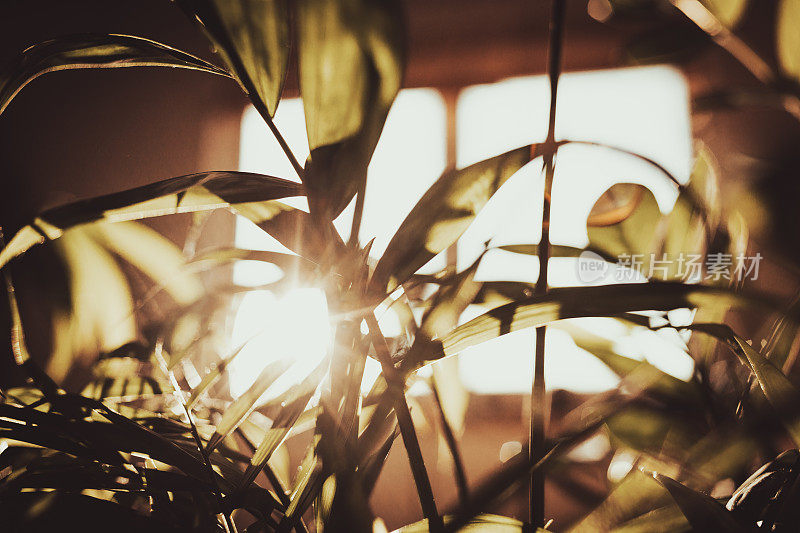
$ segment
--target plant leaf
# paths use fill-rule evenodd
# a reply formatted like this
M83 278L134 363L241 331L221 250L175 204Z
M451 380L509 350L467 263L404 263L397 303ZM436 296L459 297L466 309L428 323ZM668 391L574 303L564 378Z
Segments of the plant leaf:
M456 241L472 222L477 214L500 187L516 172L539 154L538 145L521 147L464 168L444 173L422 197L400 226L377 265L371 280L372 289L378 292L391 291L404 282L431 259Z
M333 225L330 221L316 219L308 213L276 201L264 201L237 204L232 207L234 211L250 220L277 240L283 245L302 257L320 264L329 264L337 258L344 249L344 243Z
M275 115L285 78L290 50L287 0L178 0L181 7L200 21L238 81L257 106L264 106L270 117Z
M790 449L780 454L773 460L763 465L735 490L725 506L737 521L755 526L760 522L768 521L771 525L778 521L785 526L790 525L776 515L789 506L796 507L797 496L790 488L797 478L800 455L797 449Z
M736 522L730 512L714 499L707 495L689 488L669 477L653 472L653 478L666 488L690 523L695 531L723 531L733 533L743 533L751 530Z
M614 316L632 311L655 310L666 310L684 308L728 306L738 301L749 301L776 308L777 304L752 297L748 300L722 289L671 282L660 283L573 287L552 289L546 296L536 296L497 307L459 326L439 339L418 341L407 354L403 364L409 367L458 353L469 347L514 331L544 325L557 320L583 317Z
M207 445L208 450L211 450L241 424L244 419L257 407L257 402L266 391L290 366L291 362L285 358L268 364L261 372L251 386L225 410L222 419L217 426Z
M703 4L713 13L722 24L729 28L735 27L744 15L748 4L748 0L702 0Z
M69 276L69 288L71 307L67 313L57 309L54 323L52 357L48 364L48 372L57 379L65 377L79 356L95 356L99 352L108 352L136 339L137 328L133 315L133 302L128 283L118 263L97 241L87 226L73 228L65 233L63 238L57 241L57 250L64 259Z
M326 360L321 364L298 385L292 389L292 395L284 401L278 413L273 420L271 427L267 430L264 437L251 458L241 486L249 486L270 458L272 454L284 440L305 409L324 376L328 366Z
M115 224L100 223L87 226L87 232L106 249L121 257L147 275L156 285L165 289L179 305L187 305L197 300L203 294L203 287L199 279L185 269L185 258L181 250L168 239L149 227L135 222L123 222Z
M475 533L483 532L496 533L520 533L525 531L523 523L518 520L508 517L490 514L479 514L466 523L459 531ZM427 533L430 531L427 519L405 526L392 533ZM444 521L446 525L450 517L445 516ZM545 532L546 530L539 528L537 532Z
M630 183L617 183L604 192L596 202L589 216L589 222L593 222L588 226L589 249L596 250L602 257L617 258L636 255L640 256L642 271L647 275L649 262L649 253L655 252L657 229L662 216L657 203L651 191L642 185Z
M266 201L304 194L302 186L294 182L260 174L240 172L204 172L172 178L129 190L80 201L45 211L30 225L21 229L0 253L0 268L35 245L43 243L47 239L58 239L65 230L73 226L102 219L112 222L127 221L170 214L228 208L237 203L246 202Z
M163 67L182 68L202 71L218 75L230 76L225 70L194 56L163 44L139 37L115 34L81 34L63 37L38 43L24 50L11 67L0 75L0 115L4 112L14 97L29 83L41 75L55 71L79 69L136 67Z
M784 374L769 360L756 350L746 341L734 333L731 328L723 324L694 324L686 329L704 332L725 341L734 353L739 357L740 361L752 370L765 396L781 418L783 423L796 445L800 445L800 413L797 408L800 392Z
M628 521L613 529L611 533L650 533L654 531L669 531L675 533L686 533L692 530L686 518L675 504L658 508L647 513L641 516Z
M684 381L662 371L646 361L642 361L621 355L614 348L614 342L591 332L570 321L558 322L555 327L568 333L578 347L592 354L619 376L624 377L635 371L647 368L649 372L655 375L653 382L649 385L648 390L655 392L673 402L687 403L692 404L701 401L700 391L694 383Z
M372 2L365 0L302 0L297 2L297 20L299 79L304 106L310 151L303 180L308 189L310 210L332 221L347 205L366 178L366 172L391 105L401 85L404 60L401 4L395 0Z
M776 44L778 60L784 73L796 81L800 81L800 0L780 0L777 15Z

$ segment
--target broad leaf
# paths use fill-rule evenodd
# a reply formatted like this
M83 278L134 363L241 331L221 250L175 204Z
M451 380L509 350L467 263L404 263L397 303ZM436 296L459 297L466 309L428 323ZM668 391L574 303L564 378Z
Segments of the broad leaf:
M163 67L182 68L202 71L218 75L229 76L227 72L216 66L192 55L154 41L138 37L113 34L83 34L63 37L39 43L28 48L21 54L8 70L0 74L0 114L5 110L13 98L29 83L43 74L63 70L100 68L143 67Z
M257 108L262 107L271 117L275 114L285 78L289 55L288 0L178 0L183 9L200 21L246 93L250 96Z
M622 257L627 257L631 266L637 265L644 275L648 275L650 254L656 252L658 228L662 216L655 198L649 189L641 185L629 183L618 183L609 188L596 202L589 216L590 224L588 228L589 248L603 257L614 258L614 262L622 262Z
M401 85L404 62L404 50L400 6L397 0L374 2L366 0L301 0L296 2L297 10L296 20L298 40L299 82L304 105L310 152L303 180L308 189L311 210L332 221L347 205L366 178L366 172L391 105Z
M178 304L185 305L195 301L202 295L203 287L199 279L185 269L185 258L180 249L169 240L154 230L142 224L134 222L125 222L116 224L99 223L87 226L86 231L103 247L119 256L148 276L156 286L163 287Z
M67 231L55 247L64 260L69 278L70 309L56 309L53 326L53 353L48 365L48 371L57 381L65 377L78 358L96 355L98 351L108 352L136 339L137 330L133 314L133 301L128 282L115 259L97 240L88 226L80 226Z
M232 206L234 212L250 220L273 237L290 250L307 259L317 263L331 265L344 249L344 244L340 236L331 222L323 220L316 220L308 213L276 201L239 203Z

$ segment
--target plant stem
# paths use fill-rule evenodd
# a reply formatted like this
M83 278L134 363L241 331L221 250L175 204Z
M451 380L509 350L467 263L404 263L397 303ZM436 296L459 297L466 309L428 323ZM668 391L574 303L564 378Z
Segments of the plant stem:
M557 93L561 68L565 7L565 0L553 0L551 8L550 30L548 50L548 74L550 82L550 105L547 137L545 145L549 147L544 154L545 178L542 216L541 237L539 247L539 273L534 293L538 295L546 294L548 286L548 270L550 254L550 201L555 170L555 157L558 147L555 140ZM546 326L537 328L531 398L529 459L532 464L537 464L545 454L546 400L545 375L544 373ZM545 478L543 470L535 469L531 472L530 483L529 517L531 528L535 529L544 526Z
M302 180L304 176L304 169L299 163L282 135L275 125L273 120L264 104L258 99L253 99L252 101L254 106L264 120L297 174Z
M766 84L770 84L776 81L777 76L770 66L743 41L734 34L702 3L698 0L669 0L672 4L719 45L728 52L759 80Z
M463 462L456 437L448 420L445 414L438 389L435 380L431 380L430 384L439 415L445 440L453 460L453 465L459 502L462 505L466 505L469 497L468 485L465 468Z
M242 88L249 97L252 103L267 125L300 179L302 180L304 176L304 169L299 163L282 135L275 125L270 113L249 76L239 56L235 53L230 53L229 58L236 73ZM226 48L229 50L236 50L232 43L228 42Z
M404 445L406 449L410 465L424 516L428 520L429 530L435 533L443 530L443 522L438 513L432 489L425 465L419 442L410 412L397 370L392 362L388 346L373 313L369 312L365 317L376 353L389 387L388 394L394 394L395 411Z

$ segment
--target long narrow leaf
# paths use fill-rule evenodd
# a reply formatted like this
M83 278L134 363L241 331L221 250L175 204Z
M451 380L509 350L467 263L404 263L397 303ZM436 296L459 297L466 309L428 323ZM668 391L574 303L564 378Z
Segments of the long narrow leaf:
M248 389L226 409L224 414L214 433L209 440L207 449L211 450L238 426L256 407L258 401L266 391L290 366L290 362L284 358L266 366Z
M410 367L429 361L456 354L467 348L511 332L547 324L554 321L569 318L615 316L633 311L722 306L727 307L736 303L748 302L772 309L779 309L778 304L769 299L753 296L747 298L719 288L667 282L662 283L572 287L552 289L546 296L535 296L495 308L456 328L439 339L430 340L419 336L403 364Z
M395 234L377 265L371 281L372 287L376 292L391 291L405 281L432 258L455 242L467 228L496 191L516 172L532 159L540 155L538 145L518 148L459 170L447 172L433 184L411 211Z
M27 48L7 71L0 74L0 115L5 110L15 96L29 83L41 75L55 71L79 69L134 67L166 67L190 69L225 76L230 76L226 71L208 62L189 54L163 44L139 37L115 34L82 34L68 36L39 43Z
M272 454L285 439L305 409L314 393L317 389L327 369L327 360L304 379L292 392L292 397L285 401L270 427L253 455L245 473L242 486L248 486L255 478L270 458Z
M112 222L126 221L170 214L228 208L235 204L261 202L304 194L302 186L294 182L260 174L239 172L204 172L172 178L137 188L72 203L46 211L36 218L32 224L21 229L0 253L0 269L12 259L24 253L31 247L46 240L59 238L66 229L76 225L103 219Z
M751 530L737 523L730 512L718 502L707 495L696 491L667 476L655 473L653 477L666 488L690 523L695 531L723 531L731 533L744 533Z

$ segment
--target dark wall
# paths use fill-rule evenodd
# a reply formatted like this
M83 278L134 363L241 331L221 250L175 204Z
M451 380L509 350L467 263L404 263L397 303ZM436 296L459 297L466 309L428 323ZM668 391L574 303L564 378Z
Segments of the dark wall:
M129 69L68 71L49 74L35 80L21 91L0 119L0 223L7 238L45 208L80 199L131 188L175 176L204 170L237 168L239 123L246 99L232 80L192 71L176 69L133 68ZM0 65L7 65L23 48L60 35L87 32L134 34L160 41L214 60L203 34L171 2L159 0L129 1L31 1L13 2L0 19ZM64 272L50 248L44 245L12 265L32 353L42 360L49 352L49 306L64 298ZM180 243L188 223L188 217L155 218L153 225ZM232 237L232 220L219 218L210 238L227 243ZM4 356L0 381L14 380L13 369L4 368L10 357ZM2 307L2 323L7 324L6 305ZM7 353L8 342L2 342L2 353ZM9 329L3 325L3 338Z

